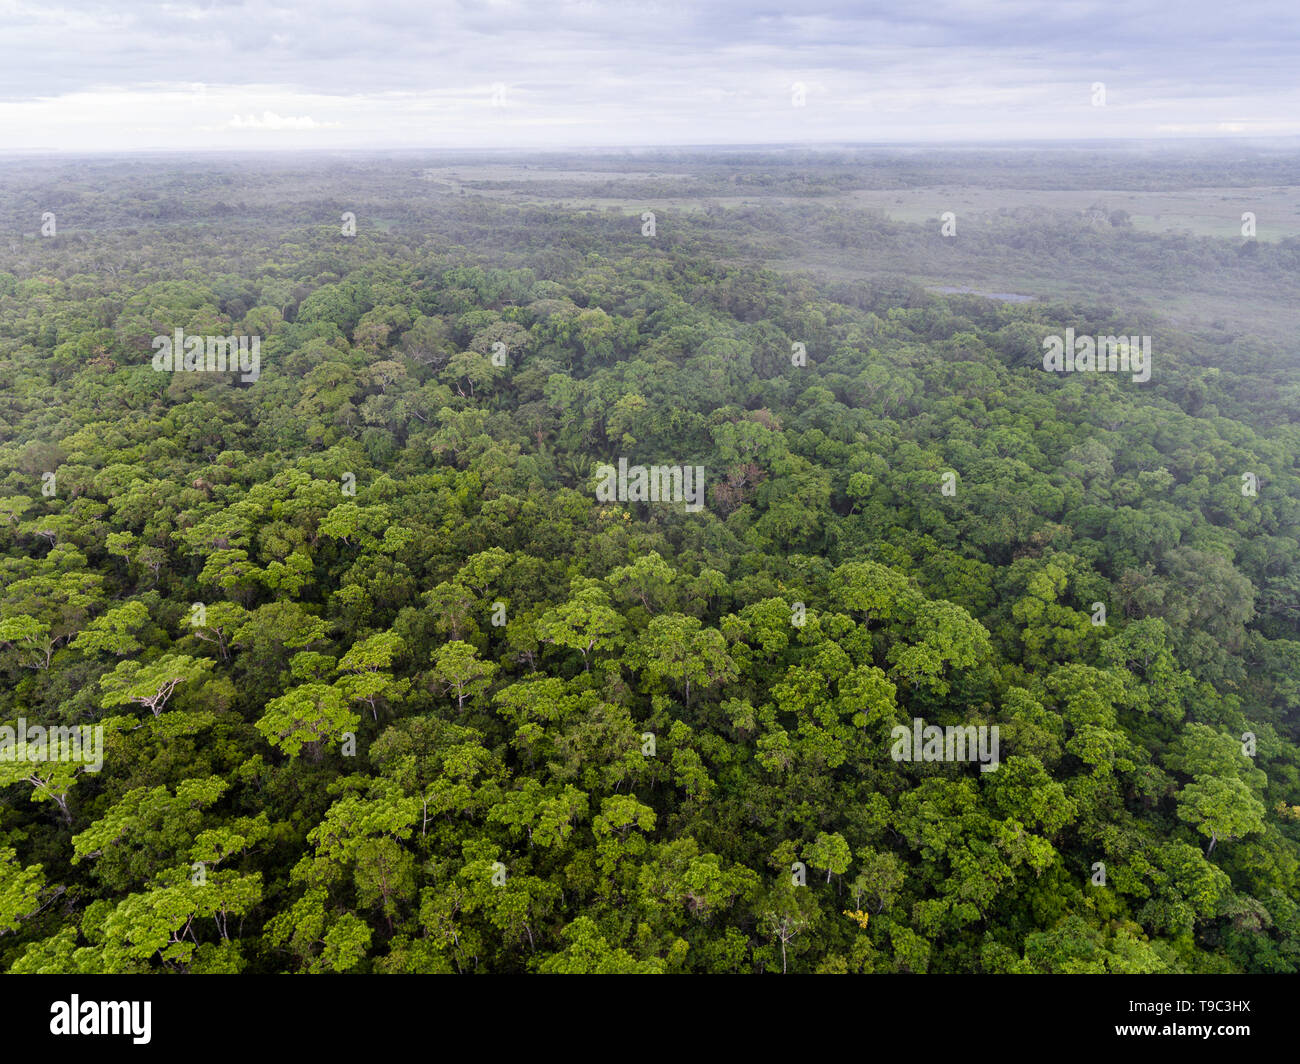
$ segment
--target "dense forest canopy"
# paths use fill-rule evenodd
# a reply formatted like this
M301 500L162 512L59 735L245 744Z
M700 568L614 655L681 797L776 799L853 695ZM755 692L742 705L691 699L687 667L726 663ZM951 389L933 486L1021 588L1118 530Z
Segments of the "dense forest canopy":
M0 969L13 972L1295 972L1300 967L1300 354L1262 331L1198 327L1157 313L1157 288L1187 278L1279 301L1295 291L1300 242L1136 234L1116 219L1013 210L958 246L933 226L829 208L827 191L954 180L970 159L666 156L601 209L492 198L493 179L437 186L405 157L365 162L105 163L71 175L49 161L0 166L0 725L102 727L102 763L0 761ZM941 256L1056 257L1097 297L1013 302L933 293L918 282ZM1079 336L1150 335L1152 375L1044 372L1043 340L1071 329ZM703 468L706 505L607 499L596 488L601 466ZM231 372L157 372L156 337L258 338L256 379ZM999 729L998 761L897 760L895 728ZM538 196L600 193L605 169L647 171L646 159L553 157ZM800 246L846 258L921 254L877 279L775 267ZM1189 177L1119 157L1094 162L1104 174L1186 188ZM666 208L655 197L761 196L757 203ZM1253 163L1255 180L1284 182L1295 158Z

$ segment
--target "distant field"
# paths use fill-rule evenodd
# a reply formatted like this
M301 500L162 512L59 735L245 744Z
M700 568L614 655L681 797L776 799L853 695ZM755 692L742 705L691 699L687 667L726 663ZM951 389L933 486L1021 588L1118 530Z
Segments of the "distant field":
M1182 233L1240 239L1243 212L1255 213L1258 240L1274 241L1300 235L1300 186L1217 188L1147 192L1108 190L1007 190L947 186L924 189L888 190L865 190L846 193L844 199L856 206L878 209L897 220L918 223L936 219L944 210L956 213L959 220L978 224L1008 207L1033 207L1082 213L1099 207L1106 212L1126 210L1134 228L1156 233Z
M1003 210L1027 207L1076 213L1126 211L1133 228L1149 232L1240 239L1243 213L1255 214L1257 239L1270 242L1300 235L1300 186L1248 186L1142 191L1088 188L1065 190L988 188L949 184L923 188L859 189L816 197L818 202L878 210L891 218L910 223L935 222L943 211L956 212L960 223L982 225ZM755 192L739 195L619 196L618 184L661 180L687 181L694 175L661 171L590 171L503 164L441 167L423 171L426 181L503 201L561 203L574 207L636 211L650 208L700 210L713 206L731 208L764 204L776 206L802 202L808 197ZM571 183L572 189L555 195L535 187L544 182Z
M1086 219L1103 232L1158 235L1176 241L1192 237L1242 244L1242 214L1254 213L1257 242L1274 244L1300 235L1300 184L1136 189L1094 188L1064 189L980 186L981 173L971 172L971 184L917 182L915 174L900 172L895 188L802 189L789 174L770 187L747 187L739 194L715 173L646 169L601 171L565 166L472 163L424 170L421 176L441 191L483 197L497 202L546 204L596 212L616 211L635 216L646 209L659 212L661 226L677 211L703 221L711 210L737 211L754 224L755 208L774 214L804 205L878 215L903 225L939 228L943 212L955 213L958 232L991 239L1005 251L1011 212L1026 211L1078 221ZM842 281L905 277L938 293L964 292L1013 301L1034 299L1103 300L1116 306L1145 311L1197 332L1259 336L1293 351L1300 331L1300 299L1290 299L1297 279L1281 277L1265 292L1240 278L1205 270L1169 270L1182 252L1171 242L1170 257L1150 270L1120 271L1104 260L1083 261L1066 251L1064 259L1045 260L1041 251L990 255L987 248L941 253L923 241L904 238L875 244L868 258L852 247L832 247L813 241L793 255L786 244L764 242L758 221L749 250L776 270L820 275ZM1117 231L1110 220L1118 211L1127 212L1127 224ZM1043 164L1024 173L1028 182L1043 179ZM863 185L875 175L863 168ZM1124 183L1138 183L1130 173Z
M965 293L1012 302L1055 299L1076 300L1101 299L1118 307L1146 311L1195 332L1253 334L1278 344L1280 350L1296 351L1300 326L1300 302L1282 306L1270 294L1253 295L1237 289L1218 291L1199 283L1195 290L1180 291L1153 285L1142 288L1100 288L1085 278L1076 279L1032 270L997 270L966 263L941 273L891 257L869 262L847 262L838 256L813 252L799 258L770 260L767 265L779 271L822 276L839 281L885 280L902 276L938 294Z

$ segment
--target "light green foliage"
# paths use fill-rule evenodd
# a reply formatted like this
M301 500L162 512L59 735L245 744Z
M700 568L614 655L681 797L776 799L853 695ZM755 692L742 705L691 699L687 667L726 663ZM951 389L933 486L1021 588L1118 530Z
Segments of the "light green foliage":
M297 756L306 747L317 753L322 744L338 741L344 732L355 730L361 719L348 709L343 693L328 684L317 682L302 684L268 703L264 714L255 725L269 743L291 757Z

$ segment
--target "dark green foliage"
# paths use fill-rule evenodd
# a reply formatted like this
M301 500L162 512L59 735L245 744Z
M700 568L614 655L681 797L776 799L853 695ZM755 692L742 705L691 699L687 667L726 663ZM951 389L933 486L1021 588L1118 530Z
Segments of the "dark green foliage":
M1044 373L1038 364L1044 334L1145 331L1107 308L933 298L901 285L843 290L734 263L746 217L662 217L652 242L632 216L504 205L469 196L422 218L416 178L387 171L391 233L333 183L315 218L267 205L294 180L271 169L244 176L251 208L218 224L181 199L145 211L126 177L81 228L71 210L55 243L19 243L0 257L0 723L107 724L103 768L0 766L0 969L16 971L725 972L772 971L1296 971L1300 963L1300 452L1294 364L1207 366L1195 346L1157 333L1152 380ZM261 335L261 379L152 371L150 339L174 331ZM596 501L595 467L619 460L705 467L707 506ZM999 726L1001 766L894 761L890 729L919 717L938 725ZM357 209L356 238L326 223ZM845 177L833 166L815 179L829 190Z

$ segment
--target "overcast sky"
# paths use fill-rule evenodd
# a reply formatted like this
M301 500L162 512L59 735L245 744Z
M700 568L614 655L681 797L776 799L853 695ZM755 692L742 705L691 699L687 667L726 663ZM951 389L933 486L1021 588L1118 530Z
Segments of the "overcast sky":
M686 3L416 0L156 3L139 0L0 0L0 151L296 148L441 148L1040 139L1300 135L1300 3L1295 0L1103 0L1006 0L886 0L882 2L695 0ZM1096 82L1104 83L1105 106L1094 106Z

